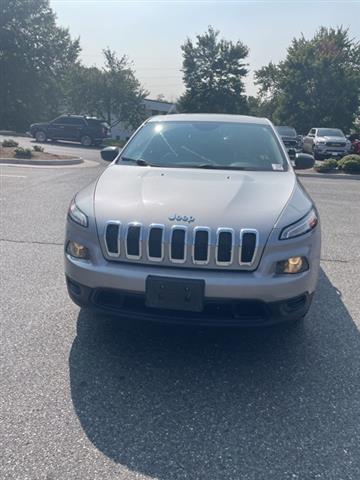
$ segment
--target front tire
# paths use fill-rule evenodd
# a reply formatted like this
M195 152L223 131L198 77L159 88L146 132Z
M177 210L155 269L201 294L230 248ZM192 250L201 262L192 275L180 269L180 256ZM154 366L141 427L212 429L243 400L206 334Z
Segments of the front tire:
M36 141L40 143L42 143L46 142L47 138L47 136L45 132L41 130L40 130L36 132L35 137Z
M89 147L91 146L93 142L92 143L92 138L90 136L86 135L85 135L81 137L81 144L85 147Z

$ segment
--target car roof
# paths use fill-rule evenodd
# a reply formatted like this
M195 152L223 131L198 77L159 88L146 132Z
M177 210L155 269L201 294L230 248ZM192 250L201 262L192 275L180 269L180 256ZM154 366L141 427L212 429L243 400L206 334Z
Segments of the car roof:
M85 115L67 114L63 114L59 116L61 117L57 117L57 118L64 117L72 118L85 119L83 118L88 119L101 121L105 121L97 117Z
M84 118L84 115L67 114L66 114L62 114L61 116L60 114L60 117L64 117L79 118Z
M183 121L200 122L205 122L242 123L266 125L271 125L271 123L268 119L264 118L255 117L242 115L222 114L200 114L196 113L194 114L176 114L162 115L151 117L147 122L179 122Z

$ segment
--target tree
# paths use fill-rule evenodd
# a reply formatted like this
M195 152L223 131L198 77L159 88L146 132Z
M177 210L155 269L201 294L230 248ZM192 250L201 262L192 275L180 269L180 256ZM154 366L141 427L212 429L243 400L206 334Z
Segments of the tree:
M219 38L219 32L210 27L205 33L196 37L196 44L189 39L182 45L183 59L183 77L186 88L185 93L179 98L178 107L180 111L191 112L236 113L246 113L248 108L244 93L245 89L243 81L248 72L244 59L248 56L249 50L240 40L235 43Z
M95 67L86 67L82 65L76 65L70 70L66 80L66 104L73 113L95 115L105 119L113 126L122 121L126 126L135 127L144 119L145 114L143 100L147 94L137 79L129 61L126 56L118 58L114 52L109 49L103 51L105 58L105 65L103 69Z
M99 108L99 100L104 84L102 70L94 66L92 67L87 67L81 64L75 64L68 72L64 80L64 106L67 111L75 114L79 114L95 116L100 116L104 118L101 106Z
M72 40L67 29L57 26L55 16L47 0L1 0L0 5L0 127L6 129L17 129L22 130L28 127L32 121L46 119L57 113L62 97L62 80L66 72L77 60L80 48L78 39Z
M360 85L360 48L359 43L349 38L348 30L341 28L329 28L321 27L312 39L306 40L303 36L298 39L294 39L288 49L286 59L275 66L272 62L255 73L256 83L260 86L259 95L262 102L272 106L272 118L275 122L293 125L301 132L305 133L313 126L335 126L347 131L351 128L359 111Z

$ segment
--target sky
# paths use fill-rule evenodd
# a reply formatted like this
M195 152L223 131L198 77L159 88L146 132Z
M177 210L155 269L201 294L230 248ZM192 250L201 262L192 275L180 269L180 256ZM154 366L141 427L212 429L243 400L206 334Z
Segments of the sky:
M299 37L302 33L307 38L311 38L320 26L343 26L349 29L350 36L360 41L360 0L211 0L157 0L50 0L50 4L57 15L59 25L68 27L73 37L80 37L82 50L81 59L85 65L103 66L102 49L109 47L120 56L126 54L132 62L138 79L149 92L149 98L155 98L162 93L167 101L175 101L184 90L181 71L182 61L181 46L188 37L192 39L207 30L209 24L219 31L222 37L235 41L240 40L251 49L247 60L250 72L245 81L247 95L255 95L257 90L253 80L253 71L270 62L277 62L285 57L287 48L294 37Z

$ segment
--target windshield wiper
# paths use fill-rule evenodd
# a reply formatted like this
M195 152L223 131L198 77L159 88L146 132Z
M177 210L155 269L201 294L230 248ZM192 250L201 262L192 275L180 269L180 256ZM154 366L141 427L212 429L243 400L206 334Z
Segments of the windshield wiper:
M200 163L198 164L179 164L175 165L175 166L187 168L199 168L204 169L225 170L245 170L245 167L241 167L241 166L237 167L231 166L226 166L217 164L207 163Z
M126 162L130 162L134 163L139 166L157 166L149 163L145 160L140 158L141 159L136 159L128 157L119 157L122 159L120 160Z

